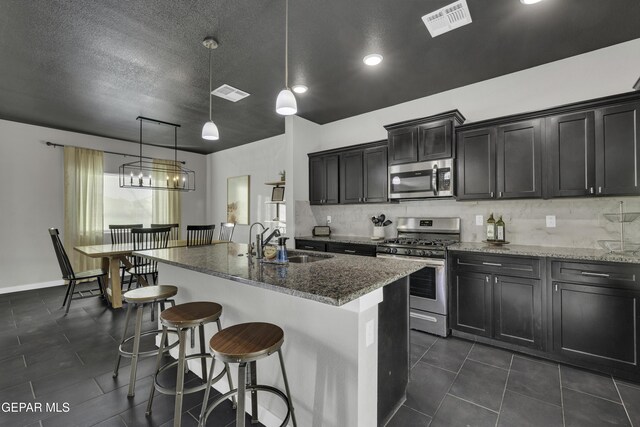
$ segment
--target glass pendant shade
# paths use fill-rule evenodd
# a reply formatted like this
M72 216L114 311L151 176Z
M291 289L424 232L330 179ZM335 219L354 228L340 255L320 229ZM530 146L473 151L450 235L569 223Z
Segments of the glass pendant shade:
M276 105L276 112L281 115L287 116L288 115L293 115L297 113L297 105L295 97L293 93L288 88L284 88L279 94L277 98Z
M202 132L202 138L206 140L218 140L219 138L219 133L218 129L216 125L213 121L207 121L203 127Z

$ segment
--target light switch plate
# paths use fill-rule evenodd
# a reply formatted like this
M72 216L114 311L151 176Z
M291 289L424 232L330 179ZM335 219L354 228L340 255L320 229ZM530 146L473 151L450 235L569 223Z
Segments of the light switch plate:
M327 224L330 224L332 220L331 221L331 216L327 216Z
M554 215L547 215L546 218L546 227L549 228L555 228L556 226L556 216Z
M478 226L482 226L484 223L483 215L476 215L475 218L475 224Z
M374 319L370 320L366 323L366 332L365 341L366 347L368 347L374 344L375 336L375 331L374 329L375 323Z

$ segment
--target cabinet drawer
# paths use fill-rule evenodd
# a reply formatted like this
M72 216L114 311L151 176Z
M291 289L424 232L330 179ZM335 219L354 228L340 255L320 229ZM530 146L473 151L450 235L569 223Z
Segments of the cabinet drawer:
M374 245L359 244L337 243L326 243L326 251L329 252L346 254L353 255L370 256L375 257L376 253L376 246Z
M326 252L326 242L321 241L303 240L295 239L295 245L296 249L309 250L319 251Z
M540 258L535 258L500 256L490 256L474 254L465 254L457 253L453 255L452 268L463 271L473 271L530 278L540 278Z
M639 289L640 268L635 265L623 264L581 263L555 260L551 260L551 273L554 280L566 281L633 289Z

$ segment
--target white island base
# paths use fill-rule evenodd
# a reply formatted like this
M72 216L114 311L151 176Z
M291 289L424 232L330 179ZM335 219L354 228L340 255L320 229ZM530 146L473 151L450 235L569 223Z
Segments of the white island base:
M341 306L335 306L167 264L160 262L158 266L161 283L178 285L177 303L200 301L215 301L223 306L221 320L223 328L244 322L269 322L281 327L285 334L282 350L299 427L369 427L378 426L378 305L383 299L383 287ZM286 413L286 407L280 399L267 393L258 393L259 419L267 427L279 426ZM285 391L277 355L275 354L257 362L258 383L274 386ZM224 378L213 386L222 393L229 390L228 381ZM202 377L199 360L191 360L189 368ZM206 327L205 344L216 331L215 323ZM232 365L232 379L237 380L237 365ZM187 348L187 352L197 352L199 346L196 338L196 349ZM248 393L246 408L251 409ZM171 355L178 357L175 348ZM405 387L407 378L401 378Z

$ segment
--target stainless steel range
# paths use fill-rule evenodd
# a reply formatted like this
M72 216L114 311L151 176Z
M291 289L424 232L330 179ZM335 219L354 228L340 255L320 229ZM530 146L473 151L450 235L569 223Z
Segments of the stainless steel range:
M397 219L397 238L388 239L377 245L377 257L409 259L418 262L424 263L425 267L410 276L410 328L419 330L447 337L449 330L447 321L448 307L448 295L445 258L447 246L460 241L460 218L450 218L402 217Z

